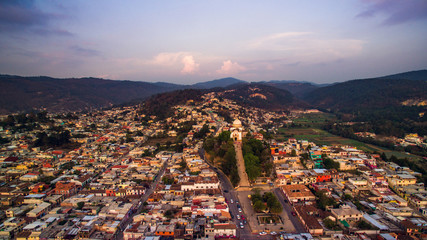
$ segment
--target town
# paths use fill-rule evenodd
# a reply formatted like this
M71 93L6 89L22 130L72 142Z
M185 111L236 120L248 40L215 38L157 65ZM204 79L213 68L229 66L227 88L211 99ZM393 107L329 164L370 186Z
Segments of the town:
M427 191L420 179L422 173L399 165L378 153L367 152L350 145L320 145L308 140L291 137L285 139L277 138L280 127L302 114L309 114L318 110L310 110L300 113L276 112L241 106L215 92L203 94L202 101L191 101L172 107L173 115L163 118L143 113L139 105L114 108L83 113L54 114L38 113L3 116L0 128L0 174L1 220L0 239L124 239L128 240L193 239L294 239L302 240L319 239L424 239L427 225ZM230 167L226 159L230 155L236 163Z

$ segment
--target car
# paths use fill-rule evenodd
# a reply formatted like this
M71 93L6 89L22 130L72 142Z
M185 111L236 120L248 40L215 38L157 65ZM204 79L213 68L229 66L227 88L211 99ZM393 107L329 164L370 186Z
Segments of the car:
M242 209L240 207L238 210L239 213L242 213Z
M238 215L236 216L239 221L241 219L240 215Z
M273 235L277 235L278 234L274 231L269 234Z
M247 224L247 221L245 220L242 222L245 224Z
M243 223L241 226L240 224L240 228L243 229L244 227Z
M268 234L265 232L261 232L260 231L259 235L263 236Z
M245 219L244 215L241 215L241 219L244 220L245 220Z
M296 212L292 211L291 214L294 216L296 216Z
M237 199L236 201L237 205L239 202Z
M230 203L234 203L233 199L230 199Z
M224 193L228 193L229 191L228 190L224 190Z

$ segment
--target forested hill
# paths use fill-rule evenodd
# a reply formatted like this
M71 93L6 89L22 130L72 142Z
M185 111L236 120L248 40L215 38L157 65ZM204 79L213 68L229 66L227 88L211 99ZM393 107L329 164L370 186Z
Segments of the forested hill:
M144 82L122 81L117 81L94 78L81 78L59 79L47 77L24 77L5 75L0 75L0 114L8 113L20 111L30 111L36 109L45 109L51 112L59 112L89 110L89 109L105 107L129 101L136 98L145 98L154 94L173 90L182 86L171 84L160 84Z
M155 115L160 119L164 119L173 115L175 113L171 108L177 105L185 104L189 101L194 101L196 102L201 101L203 92L202 90L190 89L186 89L184 90L178 90L170 92L165 93L157 94L149 98L143 102L141 109L141 113L148 115Z
M271 86L264 84L254 83L246 84L240 84L231 86L224 91L222 90L220 91L220 95L225 98L232 100L241 105L260 108L270 110L287 110L302 107L306 107L307 105L292 95L289 91Z
M393 78L374 78L370 79L354 80L336 84L329 86L318 88L306 95L304 99L311 104L319 108L343 111L352 111L360 109L369 109L399 106L404 105L407 101L416 103L418 101L427 100L427 77L423 80L413 80Z

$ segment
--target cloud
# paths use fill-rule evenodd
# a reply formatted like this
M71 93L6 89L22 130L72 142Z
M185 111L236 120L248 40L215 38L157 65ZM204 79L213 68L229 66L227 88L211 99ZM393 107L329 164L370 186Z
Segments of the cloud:
M177 61L178 63L185 53L181 52L172 52L174 53L166 52L162 52L164 53L160 53L153 58L154 59L148 62L155 65L168 66L176 65Z
M385 25L395 25L404 23L423 19L427 19L427 1L423 0L371 0L365 1L368 5L366 9L358 14L356 17L359 18L366 18L375 17L381 14L385 15L386 17L382 24Z
M359 54L363 51L364 41L356 39L340 38L333 38L329 36L323 37L316 35L318 34L307 32L285 32L269 35L252 41L247 44L248 50L256 53L259 61L268 61L272 64L267 67L270 69L284 65L292 64L296 62L299 64L314 64L326 62L330 62L355 56ZM261 59L263 55L267 59Z
M183 70L182 68L181 73L186 74L192 74L198 69L199 65L199 64L196 63L193 56L189 55L188 56L184 56L182 59L182 63L184 64Z
M217 73L226 75L235 74L239 73L246 70L247 69L243 66L242 66L236 62L232 62L231 60L226 60L228 61L224 61L223 64L220 69L217 70Z
M293 38L302 36L307 35L312 33L309 32L285 32L281 33L278 33L266 36L258 39L254 41L249 44L251 47L255 47L255 48L263 45L266 43L282 39L287 38Z
M99 56L101 55L99 51L91 49L80 47L82 46L75 45L68 48L73 51L76 54L80 56L88 57Z
M29 32L40 35L48 35L71 36L72 34L68 31L51 26L51 22L64 18L65 16L58 14L56 14L45 12L37 8L32 0L2 0L0 3L0 31L7 32Z
M185 52L163 52L155 56L152 60L148 61L148 64L152 65L156 65L160 67L165 67L169 69L181 69L179 73L186 74L194 74L198 69L200 65L200 64L196 63L194 57L191 53Z

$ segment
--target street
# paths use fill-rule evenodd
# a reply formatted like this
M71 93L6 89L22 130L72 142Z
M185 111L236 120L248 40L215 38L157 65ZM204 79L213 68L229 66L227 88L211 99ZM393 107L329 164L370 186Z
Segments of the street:
M283 193L280 188L275 188L274 191L275 194L279 200L283 207L283 213L285 213L287 214L287 220L288 219L292 222L293 226L296 231L296 233L302 233L307 232L302 224L298 218L298 217L292 215L291 212L293 211L292 208L289 203L285 201L285 197ZM286 219L282 219L285 221Z

